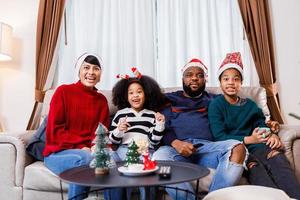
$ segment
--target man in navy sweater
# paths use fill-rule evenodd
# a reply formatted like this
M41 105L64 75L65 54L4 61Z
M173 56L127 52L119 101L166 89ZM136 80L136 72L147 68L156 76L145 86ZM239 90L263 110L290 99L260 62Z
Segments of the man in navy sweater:
M222 188L235 185L239 180L242 174L245 165L246 153L245 147L240 141L234 140L229 140L217 142L213 142L213 137L210 130L209 125L207 109L210 101L216 96L205 91L207 72L206 66L198 59L193 59L185 65L182 70L183 76L183 91L178 91L166 94L170 102L162 111L166 118L165 129L163 140L164 146L162 146L154 153L153 158L157 160L172 160L188 162L198 164L210 168L215 169L215 174L209 188L209 192ZM177 199L186 199L185 192L176 191L172 189L167 189L167 191L174 200L177 195ZM171 186L195 192L189 183L182 183ZM195 196L188 193L188 199L195 199Z

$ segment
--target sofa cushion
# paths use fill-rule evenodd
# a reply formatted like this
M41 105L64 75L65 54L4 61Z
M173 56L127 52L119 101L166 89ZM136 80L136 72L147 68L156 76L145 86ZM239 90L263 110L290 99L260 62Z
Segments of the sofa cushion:
M262 110L268 121L270 118L270 113L267 105L267 101L266 92L264 88L260 87L242 87L240 93L238 94L242 97L246 97L250 98L255 101ZM55 91L55 89L51 89L46 92L43 104L42 113L42 117L43 117L48 114L51 98ZM99 91L107 98L109 108L111 116L115 114L117 110L117 107L113 105L112 100L111 90L103 90ZM221 94L222 90L218 87L206 87L206 91L217 94ZM182 90L182 88L180 87L168 87L170 88L165 88L161 89L166 93L169 92L173 92L178 90Z
M240 199L247 200L259 199L262 200L291 200L285 192L281 190L273 188L261 186L249 185L245 185L241 186L237 186L229 187L217 190L210 193L202 200L242 200Z
M36 190L43 191L60 192L60 181L58 177L47 168L44 165L40 160L29 165L25 168L25 172L24 181L23 185L24 189ZM67 184L63 183L62 185L64 191L67 191Z

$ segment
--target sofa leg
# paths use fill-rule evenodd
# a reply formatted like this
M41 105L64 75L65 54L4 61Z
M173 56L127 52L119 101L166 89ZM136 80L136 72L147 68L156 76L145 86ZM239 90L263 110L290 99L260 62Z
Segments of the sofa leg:
M62 185L62 181L60 179L60 188L61 196L61 200L64 200L63 193Z

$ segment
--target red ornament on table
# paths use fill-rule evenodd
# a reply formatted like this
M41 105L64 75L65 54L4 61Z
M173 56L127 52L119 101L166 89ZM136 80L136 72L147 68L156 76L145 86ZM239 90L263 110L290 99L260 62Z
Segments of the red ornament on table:
M143 159L144 157L143 162L144 166L144 170L148 170L155 169L157 165L156 161L154 160L152 160L148 157L150 157L149 154L149 152L148 152L144 154L143 155Z

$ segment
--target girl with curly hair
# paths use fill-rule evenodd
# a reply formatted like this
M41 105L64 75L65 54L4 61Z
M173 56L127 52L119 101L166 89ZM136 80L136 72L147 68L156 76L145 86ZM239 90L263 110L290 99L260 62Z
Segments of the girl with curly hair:
M164 128L165 119L163 115L157 112L165 102L165 97L156 81L148 76L138 74L137 77L124 77L116 83L112 90L113 104L117 106L119 110L118 111L112 120L109 137L112 143L120 145L119 149L125 149L126 151L117 151L121 154L120 158L123 160L126 153L128 144L133 140L148 140L150 149L155 149L160 142Z
M165 127L165 116L157 112L164 103L165 102L165 98L157 82L149 76L142 75L133 68L133 72L136 72L136 77L123 76L115 85L112 90L113 104L119 108L113 119L111 124L109 138L112 143L119 146L115 153L115 160L122 161L126 159L126 154L128 150L128 145L134 140L137 144L143 141L147 143L149 147L149 153L153 153L163 136L163 132ZM143 200L143 190L141 190Z

